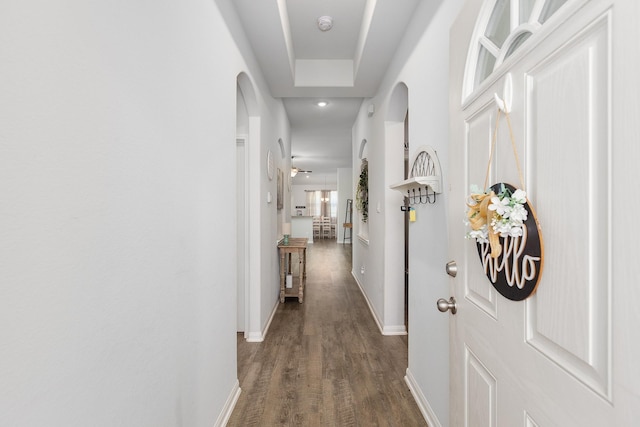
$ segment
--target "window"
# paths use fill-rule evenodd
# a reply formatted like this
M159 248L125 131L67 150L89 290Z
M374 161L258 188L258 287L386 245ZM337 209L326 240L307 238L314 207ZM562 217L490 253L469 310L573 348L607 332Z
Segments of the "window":
M465 96L469 95L483 82L509 57L537 31L541 28L544 23L564 5L569 0L486 0L478 18L467 61L465 85Z
M307 191L307 205L309 208L309 215L315 217L337 217L338 196L337 191L321 190L317 190L313 191Z

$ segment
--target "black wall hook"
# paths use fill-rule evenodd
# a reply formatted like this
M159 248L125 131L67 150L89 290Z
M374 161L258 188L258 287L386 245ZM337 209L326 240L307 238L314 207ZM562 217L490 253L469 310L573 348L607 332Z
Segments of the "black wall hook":
M416 189L414 188L407 190L407 197L410 205L419 204L434 204L436 201L436 194L434 190L429 191L430 187L425 185L423 192L422 187L418 187L417 195L416 193Z

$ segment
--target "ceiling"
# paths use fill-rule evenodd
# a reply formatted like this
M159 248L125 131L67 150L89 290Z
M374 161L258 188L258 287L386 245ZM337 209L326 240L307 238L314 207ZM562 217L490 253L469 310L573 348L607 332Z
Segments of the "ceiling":
M313 170L312 174L298 174L292 181L296 184L308 184L336 183L336 168L352 166L351 159L352 148L351 130L363 99L374 96L419 1L418 0L235 0L232 1L273 97L282 98L291 126L293 165L304 170ZM320 31L317 19L322 16L333 17L333 27L328 31ZM320 99L329 103L325 108L316 104Z

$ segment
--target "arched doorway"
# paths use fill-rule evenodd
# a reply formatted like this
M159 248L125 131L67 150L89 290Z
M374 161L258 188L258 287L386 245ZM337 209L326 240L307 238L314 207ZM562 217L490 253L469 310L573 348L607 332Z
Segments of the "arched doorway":
M237 167L236 178L237 234L237 332L245 332L245 338L250 325L251 313L249 301L251 293L250 284L251 271L250 266L250 246L251 239L249 222L250 224L249 163L251 147L250 141L252 132L251 117L257 115L257 103L253 86L246 74L240 73L237 78L236 119L236 163Z
M408 87L403 83L398 83L394 89L390 98L389 106L386 121L388 132L390 148L397 154L392 159L398 159L400 163L393 168L395 169L401 167L402 175L398 176L398 180L407 178L409 170L408 159L409 143L408 126L409 122L408 109ZM402 234L403 238L401 244L402 248L397 248L403 251L403 286L402 290L403 296L404 325L408 333L409 319L409 209L403 211L402 226ZM406 197L404 199L404 206L408 209L408 201Z

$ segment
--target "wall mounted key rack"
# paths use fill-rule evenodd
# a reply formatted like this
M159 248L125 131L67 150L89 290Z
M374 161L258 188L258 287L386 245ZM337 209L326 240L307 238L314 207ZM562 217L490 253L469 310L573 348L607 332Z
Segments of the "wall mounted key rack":
M432 204L436 202L436 195L442 192L442 173L439 160L436 151L430 146L423 145L416 150L411 163L410 177L404 181L391 185L390 188L398 191L408 198L410 205L421 204Z

